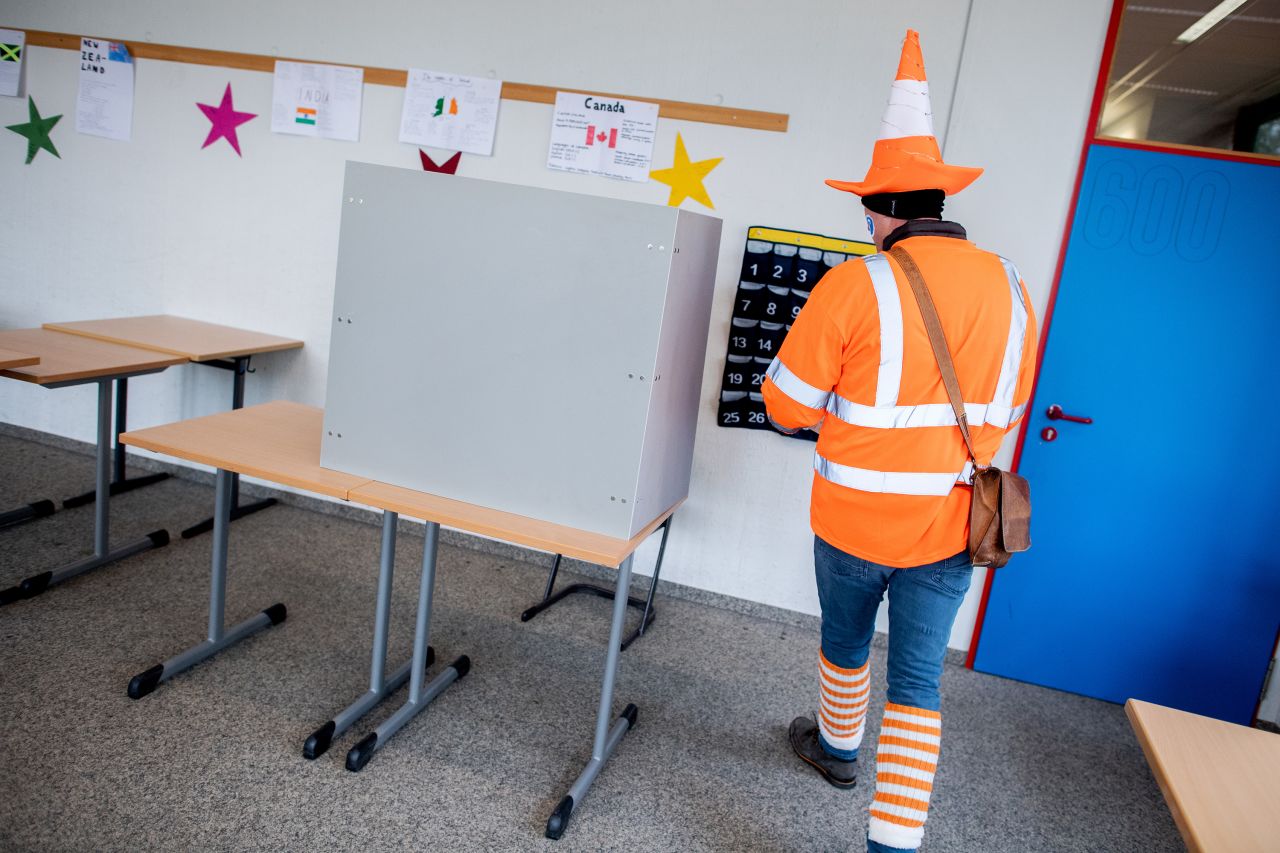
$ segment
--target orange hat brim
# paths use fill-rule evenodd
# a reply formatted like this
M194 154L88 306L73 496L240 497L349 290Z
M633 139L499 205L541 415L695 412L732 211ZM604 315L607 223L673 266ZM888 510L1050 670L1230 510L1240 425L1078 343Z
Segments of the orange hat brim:
M947 196L955 195L973 183L984 172L982 168L938 164L927 169L913 170L909 175L900 169L872 167L862 181L845 181L829 179L824 182L829 186L861 197L883 193L906 192L927 189L941 189Z
M863 181L826 180L827 185L839 190L863 196L881 193L905 192L938 188L950 196L958 193L974 182L983 172L982 168L949 165L936 156L937 146L932 137L909 137L895 140L881 140L876 143L872 165Z

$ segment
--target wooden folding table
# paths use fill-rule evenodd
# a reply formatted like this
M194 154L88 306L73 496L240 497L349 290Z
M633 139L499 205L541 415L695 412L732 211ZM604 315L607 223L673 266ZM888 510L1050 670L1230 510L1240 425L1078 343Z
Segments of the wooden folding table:
M50 388L59 388L91 383L98 384L97 461L94 555L59 568L28 577L16 586L0 591L0 605L36 596L51 586L140 552L167 544L169 536L166 530L156 530L143 539L112 549L109 541L110 455L112 382L159 372L172 365L183 363L185 358L40 329L0 330L0 348L28 353L40 359L37 364L0 369L0 375ZM43 503L52 512L52 503L44 500L4 514L7 518L17 520L45 515Z
M430 663L430 622L440 525L574 557L618 569L611 624L591 757L548 821L545 834L557 839L599 772L637 718L637 707L630 703L617 718L612 713L614 686L622 640L634 552L653 532L664 526L676 507L666 510L635 538L623 540L532 519L321 468L319 464L323 410L294 403L275 402L173 424L125 433L121 438L125 444L213 466L218 469L208 636L204 642L136 676L129 685L129 696L139 699L173 676L253 632L285 619L285 605L275 604L229 630L222 628L230 515L230 476L236 472L378 508L384 511L370 686L358 699L319 727L304 743L304 757L316 758L356 721L408 680L410 693L402 707L348 751L346 769L359 772L392 735L425 708L440 693L471 670L470 658L462 654L427 683L426 670ZM397 519L401 514L427 522L412 658L390 675L386 671L386 653Z
M1269 853L1280 849L1280 811L1277 806L1280 789L1280 735L1132 699L1124 707L1190 853Z
M232 409L243 408L245 379L252 356L303 347L303 341L171 315L149 315L145 316L43 324L46 329L183 357L194 363L233 371ZM163 472L127 479L124 447L119 440L119 435L127 430L127 378L117 381L116 400L116 439L112 494L117 494L157 482L169 476ZM275 500L270 498L244 505L239 504L238 476L232 478L232 521L274 505ZM207 519L181 531L184 539L212 530L212 519ZM95 493L89 492L64 500L64 506L73 507L93 502Z

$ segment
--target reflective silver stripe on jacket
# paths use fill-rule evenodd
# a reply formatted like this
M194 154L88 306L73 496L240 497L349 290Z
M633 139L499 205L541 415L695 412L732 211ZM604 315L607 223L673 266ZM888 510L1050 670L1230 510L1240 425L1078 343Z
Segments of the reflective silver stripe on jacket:
M878 310L880 330L880 359L876 390L876 407L897 405L903 366L903 326L902 307L896 280L888 261L882 254L873 254L863 259L871 279Z
M1027 307L1024 301L1018 272L1012 263L1006 259L1000 258L1010 286L1011 302L1011 312L1010 325L1004 355L993 401L994 405L1010 408L1013 406L1023 353L1028 317Z
M774 358L766 372L766 376L790 399L802 406L821 410L827 407L831 392L822 390L810 385L799 378L778 359Z
M828 412L846 423L857 426L876 428L958 427L951 403L923 404L912 406L895 406L875 407L856 403L832 392L827 407ZM977 426L985 423L1004 428L1022 415L1026 405L1014 407L1001 406L994 403L989 405L965 403L965 410L970 426Z
M956 419L949 403L897 406L902 369L903 327L900 301L892 270L881 254L865 257L878 305L881 331L881 357L876 390L876 404L872 406L853 402L835 393L831 394L827 410L840 420L855 426L878 428L899 428L957 426ZM1022 360L1028 317L1017 270L1009 260L1000 258L1009 283L1011 296L1011 320L994 397L990 404L964 403L969 424L975 426L986 424L1006 428L1024 414L1025 405L1013 406Z
M815 452L815 470L818 475L833 483L844 487L866 492L927 496L947 496L956 485L969 483L972 475L972 463L967 463L959 474L951 472L884 472L844 465L831 461Z

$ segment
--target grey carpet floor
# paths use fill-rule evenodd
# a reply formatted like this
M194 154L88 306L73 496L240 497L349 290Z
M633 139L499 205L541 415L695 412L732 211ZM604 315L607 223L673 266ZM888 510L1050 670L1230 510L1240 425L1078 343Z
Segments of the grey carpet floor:
M517 615L542 592L544 566L457 547L441 547L432 642L442 663L468 653L474 670L407 726L358 774L343 769L345 751L398 705L400 692L312 763L299 755L305 736L367 687L379 535L376 526L284 505L237 522L232 527L227 615L232 623L279 600L290 608L287 622L256 635L134 702L124 692L131 676L202 638L206 622L210 537L176 540L177 531L212 510L212 489L186 480L171 480L112 500L113 540L122 541L164 526L175 534L173 544L64 584L35 599L0 608L0 850L554 850L736 851L863 850L872 767L854 791L836 791L797 762L787 746L784 728L793 715L814 709L816 632L699 603L661 598L654 630L623 654L616 705L639 704L639 725L626 736L558 844L541 837L545 819L588 758L608 626L608 604L577 596L525 624ZM944 678L944 751L923 851L1176 851L1183 846L1120 707L948 666ZM0 504L76 494L91 483L92 462L77 453L0 435ZM93 509L86 506L0 533L0 588L91 551ZM409 656L422 539L401 536L391 630L392 666ZM873 652L873 709L883 704L884 651ZM805 554L797 554L796 571L808 571ZM872 744L880 712L870 717Z

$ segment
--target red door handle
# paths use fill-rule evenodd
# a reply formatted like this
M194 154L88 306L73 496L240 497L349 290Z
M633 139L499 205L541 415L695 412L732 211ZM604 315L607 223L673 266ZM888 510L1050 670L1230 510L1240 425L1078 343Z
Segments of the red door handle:
M1054 404L1049 406L1046 412L1046 416L1052 420L1064 420L1070 422L1084 424L1093 424L1093 418L1069 415L1065 413L1060 405Z

